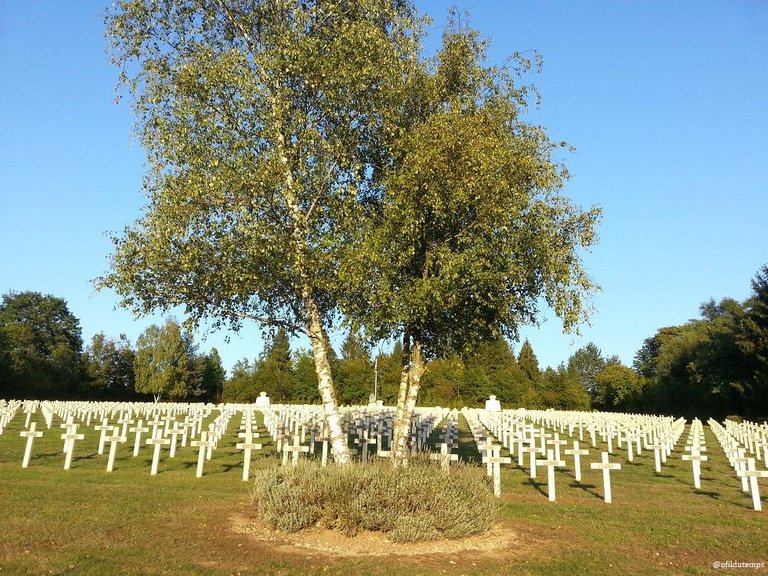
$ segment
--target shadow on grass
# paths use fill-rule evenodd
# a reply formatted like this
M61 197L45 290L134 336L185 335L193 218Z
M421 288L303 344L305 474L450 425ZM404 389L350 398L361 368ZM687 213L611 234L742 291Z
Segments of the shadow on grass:
M705 491L697 489L694 489L694 494L699 495L705 496L713 499L718 500L721 498L721 494L718 492L709 491Z
M597 487L592 484L585 484L575 481L571 483L570 482L569 487L573 488L577 488L587 493L592 495L598 499L603 500L603 496L597 491Z
M547 491L542 487L546 484L531 478L526 479L528 480L523 481L523 484L532 486L540 493L545 496L548 496Z

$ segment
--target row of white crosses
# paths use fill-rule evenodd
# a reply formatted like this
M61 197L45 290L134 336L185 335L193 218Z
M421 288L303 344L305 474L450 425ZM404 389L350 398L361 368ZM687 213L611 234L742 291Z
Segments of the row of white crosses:
M457 462L459 458L458 454L452 453L452 450L458 448L458 412L452 411L444 419L445 423L438 437L439 453L431 454L430 459L439 462L442 470L448 473L451 462Z
M199 452L209 460L213 449L226 430L228 420L237 409L230 407L219 408L220 413L206 431L201 432L203 418L211 413L213 407L209 405L178 404L164 405L145 403L97 403L89 402L43 403L24 405L25 429L19 434L27 439L21 467L28 467L34 440L42 436L42 431L37 429L37 422L31 420L36 410L40 409L49 428L52 415L60 416L64 422L60 427L64 429L62 434L65 471L70 469L76 442L84 439L86 435L77 431L79 427L94 421L93 429L99 432L98 454L103 455L106 443L110 446L106 472L113 472L118 444L127 442L129 432L134 434L133 456L137 456L142 445L142 436L151 431L150 435L143 444L154 446L150 475L157 475L162 446L170 446L169 457L174 457L179 436L182 446L186 446L188 439L200 434L200 439L189 445L205 448ZM197 477L202 475L202 457L198 460ZM134 416L143 416L148 419L139 418ZM183 416L183 422L177 421ZM75 422L76 417L81 423Z
M529 473L531 478L536 478L540 467L547 468L547 494L550 501L556 501L555 469L567 466L563 455L573 457L575 477L577 481L581 482L581 457L589 455L589 450L583 449L578 440L573 440L572 448L564 448L569 444L559 436L567 430L571 435L581 430L580 438L587 429L593 435L604 429L608 443L613 434L611 426L599 427L593 422L588 424L583 420L566 422L558 419L554 412L537 413L531 414L526 411L506 412L465 411L465 415L469 419L477 419L497 437L501 439L511 456L517 453L517 463L521 468L525 468L525 456L528 455ZM591 468L602 470L604 483L604 499L608 504L612 501L610 478L610 471L622 468L619 463L610 462L608 452L604 452L601 457L601 461L589 464ZM495 453L483 460L489 462L509 463ZM498 496L497 479L494 478L494 490ZM560 432L548 432L545 428L559 429ZM573 413L560 413L571 417ZM634 436L630 436L630 441L635 441ZM477 433L476 437L482 437L482 433Z
M768 421L761 424L748 421L744 421L740 423L730 420L725 420L724 427L731 436L744 446L746 453L753 454L756 461L762 461L768 469Z
M735 434L738 428L730 427L733 433L711 418L708 422L719 443L735 472L741 481L743 491L751 493L754 511L762 511L761 497L759 492L758 477L768 478L768 470L757 470L755 457L747 457L747 450ZM747 439L741 435L742 441ZM729 421L725 421L727 427ZM755 446L753 442L753 450Z
M12 400L9 402L5 400L0 400L0 434L1 436L5 428L22 406L22 402L17 400Z
M682 460L691 462L694 485L695 489L701 489L701 462L708 460L708 456L702 452L706 452L706 446L702 422L696 418L692 421L685 447L686 454L681 455Z

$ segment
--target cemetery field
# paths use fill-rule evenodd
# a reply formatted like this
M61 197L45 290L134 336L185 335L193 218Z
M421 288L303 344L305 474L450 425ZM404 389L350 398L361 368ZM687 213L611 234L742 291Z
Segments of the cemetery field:
M23 415L16 415L0 436L0 574L142 575L179 574L219 575L318 574L483 574L712 574L717 561L726 573L768 573L768 512L755 512L750 492L744 492L709 426L703 428L709 459L702 463L700 491L693 487L690 463L681 459L687 429L659 474L654 471L654 452L646 449L629 463L626 452L615 447L610 461L621 463L621 469L611 471L612 504L603 502L603 472L591 469L588 462L598 462L605 443L592 448L587 440L581 444L591 452L584 457L581 482L576 482L571 458L566 457L568 465L555 471L557 501L548 501L547 470L541 467L535 479L515 461L502 467L499 522L490 534L458 542L395 545L365 534L351 540L315 529L300 538L274 533L259 524L250 505L250 482L242 482L243 452L237 449L237 418L233 420L197 479L198 448L180 446L172 459L164 446L155 476L150 475L153 454L151 446L143 446L138 456L133 458L131 442L117 446L112 473L107 472L109 446L98 455L99 433L82 425L83 439L76 443L70 470L65 470L59 419L35 441L27 469L21 467L25 446ZM271 439L261 432L262 449L254 454L252 469L280 464ZM459 421L459 454L470 460L479 456L463 415ZM768 481L759 479L763 507L768 505ZM728 562L756 563L756 567L729 568Z

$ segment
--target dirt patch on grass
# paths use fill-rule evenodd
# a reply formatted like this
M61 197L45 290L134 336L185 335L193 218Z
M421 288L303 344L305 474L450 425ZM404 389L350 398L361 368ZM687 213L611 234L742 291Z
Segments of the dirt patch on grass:
M291 552L304 554L308 551L323 555L338 557L372 557L452 555L463 553L479 553L485 555L509 555L514 551L519 551L521 547L521 538L516 530L499 522L484 534L455 540L444 540L416 543L396 543L389 540L380 532L362 532L354 537L347 537L336 531L316 527L305 529L295 533L273 530L259 518L238 513L231 516L231 531L240 534L247 535L259 542L268 543L284 552Z

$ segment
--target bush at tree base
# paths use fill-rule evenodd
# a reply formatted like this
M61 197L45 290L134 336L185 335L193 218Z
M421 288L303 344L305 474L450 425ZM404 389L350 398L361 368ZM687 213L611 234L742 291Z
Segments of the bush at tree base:
M461 538L482 533L489 529L496 517L497 504L484 468L461 464L452 466L449 473L445 473L435 463L416 458L403 468L395 468L387 461L323 467L312 461L299 462L297 466L275 466L255 474L252 501L261 516L274 528L294 532L317 525L353 536L362 530L383 532L393 542L412 542Z

